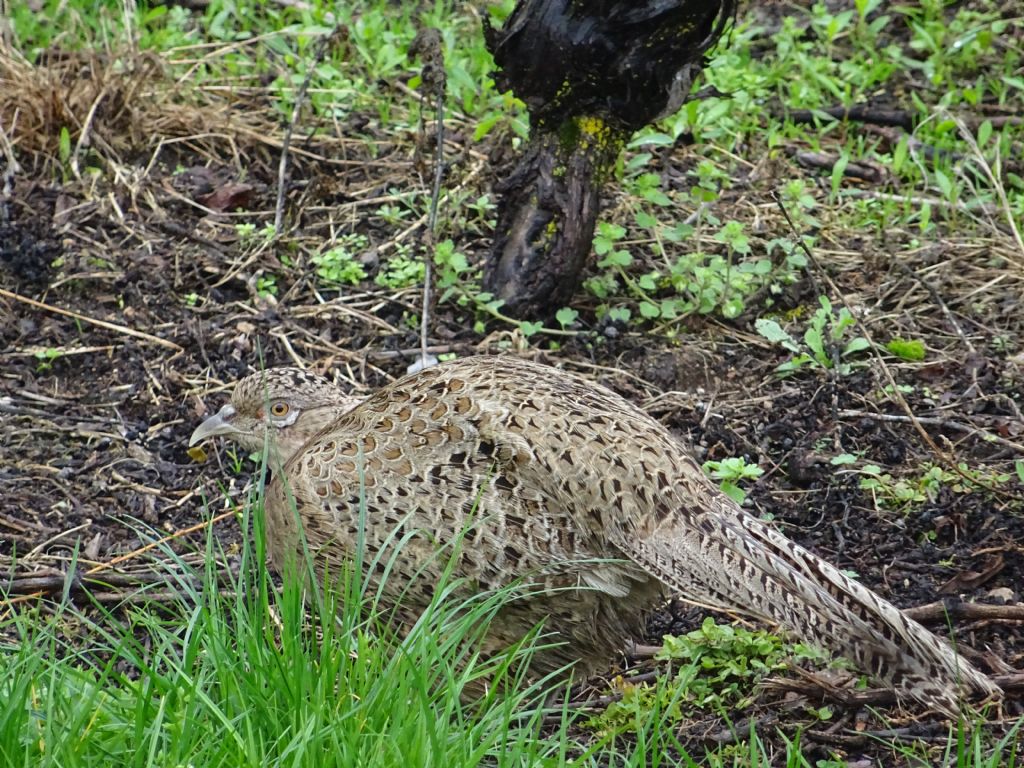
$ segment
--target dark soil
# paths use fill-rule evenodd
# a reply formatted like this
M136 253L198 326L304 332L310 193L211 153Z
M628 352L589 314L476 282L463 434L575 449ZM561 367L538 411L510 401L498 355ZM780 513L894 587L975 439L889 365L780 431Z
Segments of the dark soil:
M225 146L188 142L150 166L151 143L120 153L120 163L138 173L135 188L58 181L42 150L19 176L0 216L0 563L7 579L52 578L44 597L58 597L71 558L85 568L131 552L158 536L182 531L243 500L254 463L236 469L222 447L213 461L197 465L185 451L197 421L227 400L226 386L253 368L300 362L333 375L357 391L370 391L404 372L419 344L409 319L419 311L417 291L387 291L371 283L333 291L320 287L306 255L339 224L369 237L366 262L371 275L397 234L352 202L386 196L391 185L424 188L428 182L411 150L381 135L372 159L361 141L345 141L343 166L305 155L293 166L288 210L296 223L284 250L244 241L235 223L273 220L277 155L249 134L238 140L239 162ZM846 570L902 608L954 600L1021 608L1024 567L1024 502L1013 464L1024 455L1021 278L1001 256L1003 244L984 233L967 237L951 229L922 248L904 249L904 234L827 233L827 270L849 303L866 311L868 331L883 342L896 334L923 340L929 353L924 362L882 364L872 359L846 377L816 369L782 380L772 372L787 356L752 333L754 312L729 323L690 320L675 340L639 329L608 328L594 322L591 300L580 295L581 332L554 351L528 347L520 353L587 374L628 396L691 442L700 460L742 456L766 470L748 489L749 512L772 516L786 534ZM764 700L734 722L754 719L769 740L806 722L801 703L827 700L838 710L834 721L804 738L855 762L864 753L896 765L883 747L842 730L863 727L864 708L838 703L813 686L799 694L765 691ZM993 675L1024 668L1024 634L1020 620L955 620L956 641ZM432 345L460 355L505 353L519 341L506 325L492 324L483 338L464 311L447 302L432 312ZM829 461L845 452L913 485L933 465L948 473L919 500L898 505L860 486L864 475ZM456 134L450 180L485 193L492 181L485 159ZM695 628L705 614L674 603L652 618L649 640ZM196 201L243 179L245 217L205 210ZM888 725L868 717L867 730L914 726L914 716L892 706L882 710ZM727 728L717 720L693 724L683 735L684 744L702 743ZM486 236L463 230L458 244L478 265L488 244ZM886 394L890 374L901 387L917 424ZM276 275L278 299L257 296L257 277ZM240 534L231 517L215 525L228 548ZM198 530L173 541L183 551L201 545L206 532ZM692 164L683 148L664 160L679 173ZM746 203L730 211L727 200L716 213L722 219L748 216ZM337 147L298 143L313 155L341 156ZM1022 712L1018 688L1004 705L1007 717ZM767 201L768 182L744 194ZM57 73L71 89L74 66ZM183 181L177 167L202 169ZM957 464L973 475L973 481L955 474Z

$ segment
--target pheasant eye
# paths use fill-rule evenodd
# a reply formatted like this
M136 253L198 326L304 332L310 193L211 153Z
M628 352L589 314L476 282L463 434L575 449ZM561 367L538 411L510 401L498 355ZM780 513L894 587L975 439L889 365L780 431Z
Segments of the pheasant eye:
M282 401L278 401L271 405L271 414L276 417L283 417L288 414L289 410L288 404Z

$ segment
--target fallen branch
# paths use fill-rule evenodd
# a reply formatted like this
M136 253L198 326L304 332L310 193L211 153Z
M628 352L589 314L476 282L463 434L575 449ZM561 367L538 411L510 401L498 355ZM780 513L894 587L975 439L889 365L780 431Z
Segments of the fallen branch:
M777 113L779 117L787 118L795 124L812 123L819 119L823 114L838 120L846 120L879 125L900 127L909 130L913 130L913 117L909 111L900 109L885 109L862 105L846 107L840 106L828 108L791 110L787 112L781 111Z
M800 165L805 167L832 171L841 156L825 153L794 149L786 152ZM873 163L865 162L850 161L842 169L842 176L854 178L873 183L880 183L886 180L887 170Z
M898 703L896 692L889 688L876 688L860 690L852 690L836 686L817 676L805 672L801 679L787 678L771 678L761 683L765 688L819 699L844 706L853 708L892 706ZM988 677L1005 693L1017 693L1024 690L1024 672L1015 671L1007 674L994 674Z
M168 542L213 525L225 519L234 517L236 513L232 510L218 515L210 519L174 532L125 554L94 566L85 571L81 578L87 578L108 570L120 563L133 559L146 552ZM0 606L7 608L14 604L45 596L46 592L40 589L35 590L0 601ZM61 587L63 590L64 579L61 576Z
M859 731L847 729L842 732L832 731L819 731L809 730L803 732L805 736L817 742L847 748L858 748L876 742L910 741L946 742L949 738L948 726L944 723L916 723L910 726L899 728L868 731Z
M906 609L902 611L908 617L922 623L928 623L964 620L988 620L1017 621L1024 622L1024 605L1019 604L1007 605L999 605L983 604L955 601L939 601L925 605Z
M916 416L912 418L905 415L876 413L854 410L842 410L838 415L843 418L869 418L881 421L900 423L912 423L916 422L922 425L934 426L966 433L981 440L998 444L1010 449L1019 454L1024 454L1024 444L1007 439L988 431L961 422L935 417Z

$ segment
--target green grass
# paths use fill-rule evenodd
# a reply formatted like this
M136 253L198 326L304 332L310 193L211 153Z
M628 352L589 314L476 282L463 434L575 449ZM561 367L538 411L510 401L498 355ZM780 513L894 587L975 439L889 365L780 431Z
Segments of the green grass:
M251 533L238 558L238 574L227 579L211 564L227 560L212 534L207 539L203 572L195 573L167 548L161 561L178 593L171 601L127 601L119 607L96 603L82 611L73 603L6 610L0 629L0 765L9 766L311 766L642 766L677 765L810 767L796 736L784 737L784 754L766 746L756 733L740 733L734 744L712 749L687 749L676 736L683 702L692 717L706 700L722 712L753 692L755 678L780 664L782 645L771 636L709 625L665 649L683 667L649 686L633 687L613 709L589 722L589 714L550 704L562 686L526 681L518 670L545 638L537 634L500 656L483 661L473 650L488 621L515 591L461 597L456 581L442 581L418 623L402 638L373 620L376 600L355 572L305 596L295 582L278 588L266 572L258 505L248 505L240 522ZM952 734L946 765L1011 768L1018 764L1012 732L994 745L980 726L969 735ZM487 680L491 693L470 702L458 695L468 683Z
M211 568L195 582L177 579L180 596L169 603L140 604L110 611L97 604L87 617L68 604L54 614L33 609L8 615L2 630L7 639L0 655L0 764L5 766L186 765L220 766L419 765L455 766L536 764L559 752L560 741L537 738L544 688L515 678L515 662L530 655L529 645L487 663L473 657L474 641L509 594L455 598L455 583L439 584L434 601L411 632L399 641L369 621L373 601L355 577L344 580L336 593L325 589L320 608L307 614L297 585L275 589L262 565L262 551L245 546L238 579L221 586ZM457 695L468 681L482 677L515 693L465 705ZM207 563L224 559L210 538Z

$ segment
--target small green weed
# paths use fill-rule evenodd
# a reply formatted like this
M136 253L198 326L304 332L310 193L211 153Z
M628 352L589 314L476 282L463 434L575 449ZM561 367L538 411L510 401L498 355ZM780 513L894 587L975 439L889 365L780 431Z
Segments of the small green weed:
M376 213L384 222L390 226L395 226L406 223L406 220L411 216L411 211L407 208L396 205L386 204L378 208Z
M568 307L563 307L556 312L555 318L562 329L566 329L575 324L579 316L578 310Z
M349 234L338 238L337 245L321 253L312 255L312 261L316 268L316 274L328 284L338 285L343 284L354 285L359 283L367 277L367 273L362 264L358 260L358 252L367 246L368 240L365 236L358 234Z
M256 223L250 222L240 222L234 225L236 233L243 244L250 246L255 246L267 244L271 242L277 234L277 230L272 223L268 223L258 228Z
M835 313L830 300L822 295L819 299L820 306L811 318L803 335L802 344L796 340L774 320L761 317L754 323L758 333L771 342L780 345L794 354L793 358L777 366L776 371L783 376L792 375L808 365L815 365L826 370L834 370L841 375L848 375L858 363L849 359L870 346L868 340L859 336L846 340L847 330L857 323L845 306Z
M43 350L39 350L34 353L34 356L38 362L36 368L37 372L46 372L51 370L54 362L63 356L62 350L51 347Z
M225 453L229 461L229 468L231 472L237 475L241 474L245 465L247 459L253 459L253 455L247 455L237 450L232 446L225 448Z
M471 275L468 259L464 253L456 249L454 242L450 238L439 243L435 249L434 260L438 272L437 276L438 286L443 292L440 300L443 301L450 297L454 291L448 290L462 284L470 291L483 298L476 290L475 275ZM472 282L467 284L467 279L473 278Z
M259 276L256 280L256 285L257 295L261 297L274 296L276 297L278 293L277 278L274 274L267 273Z
M925 464L919 475L906 477L897 477L883 470L879 465L868 463L857 466L859 458L853 454L845 453L833 457L830 463L834 466L851 466L851 470L860 476L858 484L861 489L869 492L879 506L890 509L906 511L922 504L936 501L943 488L956 494L977 492L1005 485L1015 478L1013 474L990 472L971 469L965 462L958 465L958 473L934 464ZM1016 467L1017 474L1024 471L1021 467Z
M633 219L636 230L647 233L641 240L631 240L626 226L599 221L593 244L599 272L586 280L584 286L594 297L608 301L624 294L635 304L637 315L644 320L673 320L695 314L718 314L726 318L739 317L752 296L775 283L790 282L797 264L795 260L784 258L779 269L775 269L771 259L755 256L744 223L734 220L726 222L714 233L714 239L723 244L725 255L674 248L670 255L669 245L682 242L693 236L694 228L687 224L664 225L649 211L638 211ZM634 243L642 243L653 251L653 263L660 265L638 274L639 256L633 252ZM613 309L609 302L598 307L598 318L609 315ZM611 320L628 322L634 312L621 312ZM653 196L648 189L642 196L649 200ZM772 241L770 248L776 247L782 241Z
M422 285L425 278L425 265L423 261L411 255L411 248L403 247L383 265L375 278L375 282L380 286L394 290L401 290Z
M747 494L739 485L740 481L757 479L765 472L756 464L750 464L742 457L731 457L718 461L706 461L703 465L704 471L712 478L719 481L720 489L738 503L742 504Z
M677 722L699 711L726 713L741 709L752 702L756 685L768 674L785 669L787 659L821 658L821 654L801 645L789 645L780 638L761 630L752 631L727 624L719 624L708 616L699 629L680 637L665 636L663 649L656 655L656 659L682 664L675 676L655 685L620 683L622 699L613 703L602 713L589 720L587 726L602 731L636 730L655 711L668 722Z

